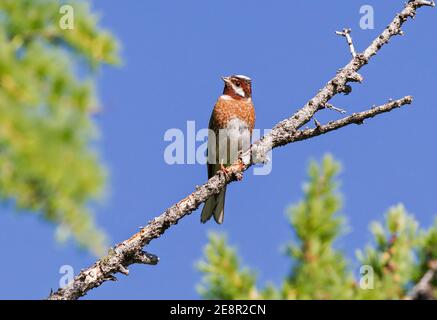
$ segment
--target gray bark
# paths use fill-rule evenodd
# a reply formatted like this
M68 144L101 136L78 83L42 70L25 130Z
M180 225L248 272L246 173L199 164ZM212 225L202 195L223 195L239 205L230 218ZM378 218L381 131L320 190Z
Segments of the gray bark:
M364 52L356 54L346 66L338 71L336 75L311 99L291 117L278 123L271 132L253 144L248 152L252 155L250 162L244 163L240 160L228 169L228 174L219 172L196 190L152 220L143 228L131 237L112 248L106 256L100 259L91 266L83 270L65 287L51 293L48 299L58 300L65 299L77 299L84 295L90 290L99 286L109 280L115 280L115 273L128 274L128 266L135 263L152 264L157 264L159 259L155 256L144 252L143 248L153 240L159 238L170 227L178 223L181 219L195 210L211 196L220 192L224 186L233 181L240 180L244 171L257 162L262 162L266 160L266 155L271 149L294 142L314 137L345 126L351 124L360 124L366 119L410 103L413 99L409 96L363 112L357 113L345 118L321 126L316 120L316 127L312 129L298 130L303 126L308 123L320 109L333 107L328 103L332 97L340 93L349 94L351 90L350 82L362 82L362 77L357 72L394 36L402 34L401 27L408 19L414 17L418 8L425 6L435 6L433 1L416 0L407 2L401 13L397 14L389 25L370 45ZM249 158L242 155L242 159Z

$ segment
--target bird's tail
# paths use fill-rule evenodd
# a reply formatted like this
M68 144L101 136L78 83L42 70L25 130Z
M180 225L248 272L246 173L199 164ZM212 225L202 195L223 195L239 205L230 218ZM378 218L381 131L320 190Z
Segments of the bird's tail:
M201 216L201 223L206 223L213 215L215 220L218 224L222 224L224 219L224 210L226 190L226 185L219 194L211 196L206 202L202 211Z

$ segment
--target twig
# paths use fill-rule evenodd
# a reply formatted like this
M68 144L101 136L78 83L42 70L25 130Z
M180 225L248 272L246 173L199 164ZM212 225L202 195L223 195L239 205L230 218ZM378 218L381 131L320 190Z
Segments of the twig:
M328 103L331 98L340 93L351 93L351 88L348 83L362 81L362 77L356 72L363 66L395 35L399 34L400 28L407 19L414 16L418 7L430 5L428 1L410 1L405 6L404 10L398 14L386 29L372 43L363 53L357 55L343 68L337 72L336 76L325 85L307 104L300 109L290 118L282 121L275 126L270 133L252 145L250 149L241 159L246 159L245 155L253 155L250 163L239 162L229 167L227 176L221 172L214 176L188 196L171 207L154 219L146 226L130 238L115 246L106 257L100 259L90 267L82 271L65 287L51 294L48 299L78 299L92 289L99 286L106 281L114 279L114 274L120 272L120 265L125 272L129 265L136 262L135 257L147 245L153 240L161 236L169 227L178 223L178 221L195 210L213 194L218 194L225 185L235 180L254 163L265 161L268 152L272 149L286 144L320 135L323 130L331 131L351 123L360 123L366 118L374 116L382 112L386 112L398 106L395 102L390 102L388 107L381 106L380 109L374 109L359 113L320 127L311 133L310 129L302 131L297 131L312 119L315 113ZM405 103L412 100L407 97Z
M345 114L346 112L346 110L336 107L331 104L328 103L323 107L334 111L340 112L338 113Z
M349 46L349 48L353 58L354 58L358 55L357 54L354 47L351 35L351 29L343 29L343 31L336 31L336 34L341 36L345 37Z
M432 281L437 278L437 260L433 260L428 263L428 269L427 271L420 280L413 288L409 294L408 293L407 299L416 300L434 300Z

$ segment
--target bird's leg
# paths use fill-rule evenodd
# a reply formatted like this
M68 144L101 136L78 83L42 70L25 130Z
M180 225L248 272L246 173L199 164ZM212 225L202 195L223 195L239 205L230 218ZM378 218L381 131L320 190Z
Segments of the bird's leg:
M220 161L220 171L222 171L226 177L229 177L231 175L231 171L226 167L224 165L222 161ZM235 173L237 181L241 181L243 179L243 175L241 172L237 172ZM245 165L242 159L240 158L238 158L237 163L241 168L244 168L244 164Z
M223 161L220 161L220 170L227 176L229 176L230 172L223 164Z

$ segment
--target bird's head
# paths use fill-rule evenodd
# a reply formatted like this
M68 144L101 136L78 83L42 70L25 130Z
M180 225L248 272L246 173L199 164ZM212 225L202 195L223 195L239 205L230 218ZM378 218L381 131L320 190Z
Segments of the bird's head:
M251 99L252 92L251 83L252 82L250 78L246 76L242 75L232 75L234 76L221 77L225 84L223 94L231 97L238 100L242 100Z

